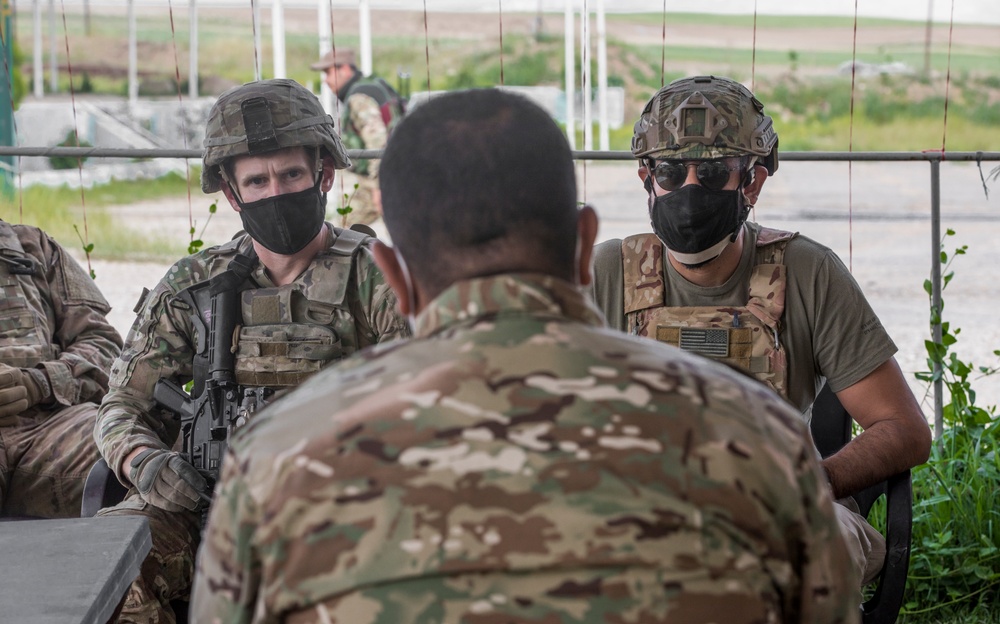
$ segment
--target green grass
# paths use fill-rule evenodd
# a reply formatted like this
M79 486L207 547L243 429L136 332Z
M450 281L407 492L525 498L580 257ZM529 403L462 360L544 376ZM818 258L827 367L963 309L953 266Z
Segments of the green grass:
M10 198L0 199L0 218L10 223L22 223L39 227L68 249L81 249L84 245L82 238L93 245L92 258L119 260L174 259L183 255L187 244L188 233L183 231L150 236L131 230L114 221L105 207L133 203L167 197L186 196L187 182L181 175L170 174L153 180L114 181L85 190L81 202L81 191L64 185L59 187L30 186ZM197 171L192 174L192 184L197 185L198 175ZM86 208L86 221L84 221L84 200Z

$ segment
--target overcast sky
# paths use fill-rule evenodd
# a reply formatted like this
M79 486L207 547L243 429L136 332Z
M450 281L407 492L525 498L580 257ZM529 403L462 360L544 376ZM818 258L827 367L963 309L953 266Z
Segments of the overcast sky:
M929 10L933 11L935 21L948 22L953 14L955 22L1000 25L1000 0L822 0L710 0L604 0L607 12L661 12L665 4L668 13L677 12L753 14L755 6L758 14L792 14L854 16L856 8L860 17L881 17L925 21ZM422 10L426 4L427 11L475 11L494 12L502 8L504 12L534 11L561 12L565 10L566 0L368 0L371 8ZM166 6L169 2L175 9L189 6L190 0L134 0L137 6ZM250 0L195 0L198 7L250 5ZM282 0L285 7L312 7L329 0ZM332 5L337 8L357 7L360 0L332 0ZM90 6L107 5L123 6L125 0L89 0ZM269 10L274 0L257 0L261 7ZM84 0L60 0L66 5L80 5ZM583 5L584 0L571 0L577 9ZM587 0L588 7L596 7L596 0Z

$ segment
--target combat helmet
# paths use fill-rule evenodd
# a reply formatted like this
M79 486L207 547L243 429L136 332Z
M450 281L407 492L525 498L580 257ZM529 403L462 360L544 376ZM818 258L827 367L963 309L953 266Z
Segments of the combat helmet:
M778 166L778 139L770 117L763 113L763 105L745 86L729 78L710 76L699 76L676 80L660 89L646 105L634 128L631 150L636 159L710 159L742 155L754 156L772 176Z
M252 82L227 90L216 101L209 114L204 145L201 185L204 192L211 193L220 190L222 183L220 169L223 163L234 156L255 155L284 148L299 146L324 148L332 157L338 170L350 167L350 160L342 143L336 133L333 118L324 111L317 97L300 84L291 79L271 79Z

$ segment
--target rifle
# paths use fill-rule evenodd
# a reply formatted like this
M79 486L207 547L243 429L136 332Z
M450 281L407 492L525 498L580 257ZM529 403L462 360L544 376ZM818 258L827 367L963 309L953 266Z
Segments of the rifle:
M233 336L239 324L239 287L250 273L256 259L238 254L224 272L212 278L209 283L207 292L210 297L210 313L207 344L201 345L200 352L207 348L207 367L194 365L195 374L203 373L206 377L200 385L196 379L196 396L190 396L174 379L161 379L154 385L153 398L157 405L171 412L181 421L182 452L187 460L207 478L208 488L207 495L211 494L219 477L228 439L233 430L245 424L251 414L265 405L274 390L260 387L241 387L235 380L235 356L232 346ZM184 293L193 310L192 319L202 336L206 333L197 300L200 294Z

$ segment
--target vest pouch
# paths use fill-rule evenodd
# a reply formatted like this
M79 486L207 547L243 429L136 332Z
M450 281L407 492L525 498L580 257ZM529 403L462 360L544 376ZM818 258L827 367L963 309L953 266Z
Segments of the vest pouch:
M340 336L330 327L301 323L283 323L246 326L239 328L235 357L236 379L238 384L245 386L279 388L297 386L331 362L340 359L343 354Z
M30 279L10 274L5 265L0 270L0 287L2 291L0 298L0 361L13 367L32 368L42 362L57 359L56 347L43 338L43 332L40 328L39 320L30 306L23 285L31 283Z

